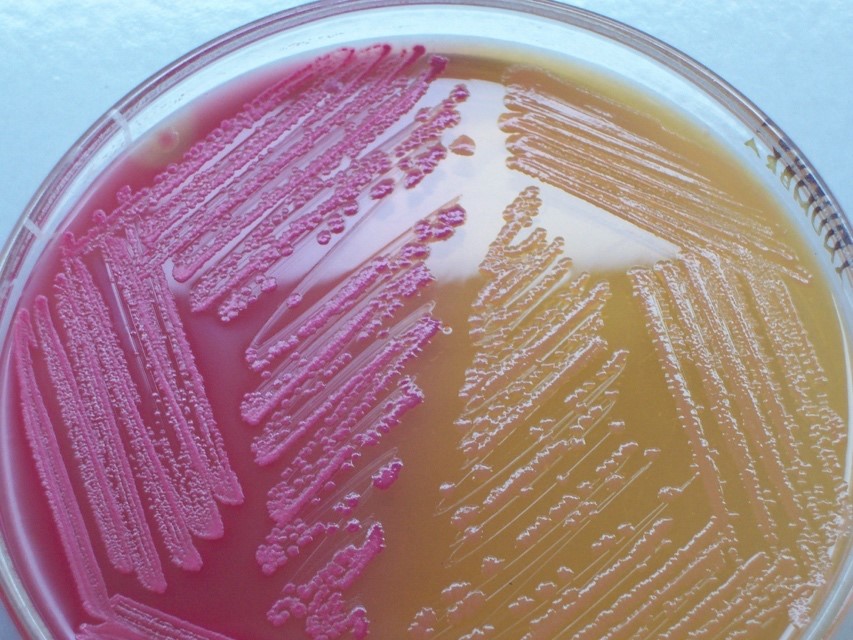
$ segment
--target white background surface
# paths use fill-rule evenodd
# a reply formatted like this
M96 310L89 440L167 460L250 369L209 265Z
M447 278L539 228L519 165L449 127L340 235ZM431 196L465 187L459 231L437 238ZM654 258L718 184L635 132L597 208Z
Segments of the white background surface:
M27 202L60 157L92 123L138 83L179 56L230 29L300 3L286 0L205 1L145 0L0 0L0 241L4 241ZM815 166L847 212L853 212L853 46L853 1L837 0L578 0L574 4L630 24L680 49L725 78L775 120ZM0 610L0 640L17 640L18 636ZM853 619L838 639L853 639Z

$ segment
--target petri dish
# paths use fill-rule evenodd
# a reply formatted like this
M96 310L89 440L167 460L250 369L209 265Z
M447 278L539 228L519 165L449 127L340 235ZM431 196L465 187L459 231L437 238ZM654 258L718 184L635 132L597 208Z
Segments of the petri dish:
M255 553L266 540L262 533L270 534L274 521L270 520L265 492L279 483L270 478L288 469L293 461L283 453L286 464L278 457L267 465L253 467L252 442L258 442L259 426L244 423L260 422L260 429L269 416L257 404L253 413L251 391L262 387L265 368L257 353L250 354L249 361L240 353L251 343L251 331L257 331L263 324L257 314L252 322L244 322L243 308L231 307L237 314L216 339L244 343L240 351L231 350L231 356L238 356L226 362L214 359L203 360L203 354L193 352L192 356L197 361L205 386L215 385L212 378L230 381L234 378L243 380L238 399L246 400L247 409L242 417L235 406L229 407L208 398L215 424L220 428L227 458L233 462L235 473L245 494L241 505L233 493L215 507L224 521L222 534L209 532L193 536L189 545L200 553L201 567L192 566L189 556L184 558L186 568L178 570L169 567L169 557L174 549L166 548L166 534L159 530L153 509L146 500L146 491L154 491L154 488L145 489L144 465L134 455L133 441L125 434L118 437L120 448L126 449L131 469L128 476L108 467L103 482L111 483L110 472L116 477L129 477L142 497L144 516L153 537L156 556L169 573L164 594L159 594L156 576L149 574L146 585L139 584L145 580L140 574L128 577L114 565L122 562L109 557L107 538L96 515L98 501L89 498L87 483L97 476L97 463L93 468L93 476L85 476L86 462L75 462L72 447L83 447L84 438L71 432L74 420L63 414L63 407L51 405L48 394L44 402L51 419L48 422L69 430L69 436L58 430L57 446L65 447L64 452L52 458L45 451L34 456L51 462L45 468L68 468L71 491L66 497L74 497L73 503L79 502L80 518L68 522L51 510L49 501L39 494L39 483L49 476L35 466L33 454L27 449L24 426L26 420L21 414L20 390L15 391L15 385L21 386L22 373L11 372L26 355L12 356L13 327L21 326L19 308L28 307L36 346L32 350L24 349L18 340L20 354L30 353L40 357L49 350L49 333L40 333L34 296L49 289L32 283L50 270L43 265L52 258L55 261L58 251L59 236L71 228L79 240L86 225L80 226L82 216L91 214L96 208L106 209L102 220L95 219L94 226L104 223L116 209L116 204L95 207L93 197L115 197L117 192L123 200L147 184L152 184L161 167L157 164L176 160L179 168L186 161L179 158L184 140L204 140L208 132L229 113L228 109L239 112L242 101L270 83L270 77L280 78L281 75L343 46L355 47L356 56L362 62L370 45L390 43L394 52L414 51L413 47L423 44L428 52L450 57L449 69L468 55L504 64L498 77L505 78L496 84L501 88L495 99L478 98L496 106L495 117L490 119L496 129L487 133L473 125L466 129L464 120L482 121L482 115L468 115L452 127L452 134L439 136L447 153L435 149L437 162L445 162L445 158L486 162L492 154L504 161L508 153L504 140L515 137L515 142L533 134L518 129L519 124L506 114L519 113L521 102L511 102L514 106L506 106L504 93L516 89L515 98L531 97L524 92L535 85L544 93L551 93L554 73L559 78L570 78L572 84L620 97L624 102L641 111L651 109L650 113L658 114L653 120L667 121L667 127L688 138L705 134L709 146L719 146L724 150L722 155L743 168L754 182L751 187L766 191L773 198L774 210L791 225L783 228L786 235L801 237L815 256L816 265L812 267L815 279L820 274L838 313L838 322L833 330L839 344L848 327L848 282L845 245L847 222L828 190L794 146L772 123L735 91L693 62L642 34L581 11L549 3L472 3L467 5L445 6L419 3L417 6L398 7L373 2L350 3L345 9L324 3L286 12L229 34L167 68L121 102L110 114L98 122L59 165L26 212L8 248L4 261L4 284L3 330L6 354L4 358L6 377L4 395L8 429L5 434L4 474L16 481L11 483L3 500L4 539L6 542L6 583L12 606L27 633L34 637L74 637L75 632L81 637L116 637L116 634L126 634L128 637L217 637L214 632L228 637L263 637L263 633L279 633L265 614L280 597L269 594L256 607L259 620L257 633L254 627L243 627L230 621L234 613L193 612L201 605L192 595L206 590L206 608L216 608L212 603L233 603L234 585L222 577L227 576L240 586L240 590L252 591L257 583L267 585L267 591L285 590L295 582L287 575L298 562L292 561L266 576L256 561ZM429 470L434 465L438 469L443 463L442 455L450 455L464 444L464 432L454 426L455 419L443 419L444 431L427 440L442 438L453 442L446 452L421 449L422 457L427 458L426 451L436 457L435 462L424 460L418 467L418 452L409 448L406 455L407 443L414 438L403 438L393 446L380 445L381 455L375 456L367 477L377 476L370 496L365 489L364 506L351 507L361 520L361 530L352 532L352 545L326 543L318 552L293 557L306 558L302 573L294 572L298 579L308 579L315 569L329 566L318 559L326 554L326 560L334 557L334 550L357 549L367 553L378 538L376 525L385 523L385 548L377 559L389 558L393 539L389 521L401 521L400 514L409 514L411 510L421 515L414 519L428 529L435 526L437 532L451 525L455 514L457 520L467 517L465 511L449 512L438 493L454 476L458 480L462 469L470 470L476 464L455 462L459 468L436 471L423 480L423 494L418 494L416 509L410 498L408 502L394 502L394 493L408 482L406 478ZM594 231L584 226L584 220L609 220L614 217L620 206L605 189L593 192L538 171L538 178L529 165L526 171L519 170L511 184L517 196L525 187L537 187L542 209L540 216L534 220L534 226L542 220L544 232L565 238L564 257L573 257L573 282L580 272L589 271L595 284L621 278L624 287L628 272L637 267L648 267L648 255L636 246L665 254L667 249L644 235L641 241L619 245L596 245ZM435 191L454 190L457 192L442 204L423 211L424 216L434 210L446 227L456 213L455 204L466 210L467 220L451 236L475 241L474 244L462 243L456 250L442 249L437 246L453 247L449 240L444 246L436 242L437 247L431 247L430 270L438 282L453 282L455 273L472 269L478 274L478 264L481 264L498 236L500 227L490 228L485 222L471 224L472 212L479 209L472 207L472 200L491 203L483 208L491 212L488 217L500 221L504 209L510 202L505 191L492 184L474 198L471 190L458 183L451 187L451 175L468 177L463 166L457 163L455 171L445 172L441 167L419 180L415 177L410 192L430 202L429 197L438 197ZM627 558L629 550L641 553L636 541L650 541L662 547L672 546L662 558L682 557L677 554L692 538L676 525L668 524L670 519L663 516L641 525L643 518L628 519L628 511L619 511L625 514L626 522L614 522L595 531L597 535L572 549L574 553L586 553L605 560L605 567L618 568L620 558ZM801 630L785 628L788 637L824 637L838 619L844 595L849 592L849 519L841 527L831 565L825 574L810 574L815 580L823 575L829 582L826 585L814 587L809 600L792 599L798 606L809 608L808 620L798 618L795 610L793 614L804 628ZM547 563L543 572L552 571L553 579L537 579L531 592L502 603L504 606L517 605L516 611L528 603L522 597L539 598L541 608L530 618L543 617L549 611L547 604L559 601L559 598L568 594L579 599L585 586L602 589L601 577L608 573L567 561ZM259 297L271 317L274 307L286 315L291 308L292 314L306 313L306 309L316 309L320 296L317 292L336 279L318 268L307 269L298 279L275 271L275 288L262 292L278 302L274 305ZM454 614L448 612L465 610L465 607L454 607L466 603L474 609L479 597L478 589L462 587L446 590L465 581L454 577L456 569L446 571L440 577L409 579L409 582L431 582L436 586L432 597L424 597L424 608L440 612L443 605L446 625ZM100 584L98 580L86 583L81 576L91 574L80 568L80 555L75 555L71 541L91 538L95 563L81 566L96 567L105 574L107 594L98 596L83 590L86 595L81 593L80 584ZM331 237L327 244L310 244L316 254L334 250L333 260L325 262L325 270L333 263L347 273L362 264L355 256L358 251L339 241L351 235L351 229ZM496 581L503 586L510 583L502 563L511 563L514 552L476 553L483 555L478 579L485 581L487 576L493 589ZM411 560L412 552L403 554L410 558L407 568L409 577L422 571L440 573L437 568L464 562L447 550L452 547L452 539L432 550L435 569ZM74 359L89 353L83 343L73 346L72 329L65 325L65 317L58 306L47 311L55 316L57 335L67 336L70 342L62 347L68 352L69 368L81 370L84 365ZM487 630L490 618L483 611L497 615L487 604L472 614L476 622L459 622L458 630L443 631L449 638L476 631L484 637L489 633L516 633L499 627L495 632ZM445 310L449 318L441 321L447 343L465 334L476 324L469 309L466 312ZM218 327L215 311L201 310L199 324L183 320L192 330L188 331L191 346L194 339L205 345L204 352L215 350L210 340L205 343L201 334L212 331L206 322ZM358 588L346 591L355 598L348 603L347 613L355 612L351 621L353 633L360 633L361 609L359 603L365 601L376 603L383 594L368 590L360 597ZM666 448L652 446L641 438L620 440L626 449L613 448L612 453L629 455L635 447L648 457L667 454ZM70 273L62 281L76 288L61 296L69 304L92 290L81 273ZM475 356L469 351L470 361L467 367L448 355L447 351L433 352L443 363L445 373L460 376L471 372ZM126 180L127 161L147 158L149 164L137 171L140 182L130 193L121 192L121 180ZM767 579L770 569L760 563L767 562L773 568L777 559L759 553L737 557L750 570L754 569ZM364 605L378 638L395 634L394 627L382 627L384 616L375 606ZM35 388L52 389L59 395L62 377L54 377L47 369L34 375ZM477 102L478 91L473 88L484 72L467 68L472 96L457 95L459 103L480 105L478 108L485 108L483 102ZM137 393L151 397L167 394L168 384L156 393L146 386L146 375L134 370L128 378L142 390ZM550 462L538 471L549 486L557 486L558 464ZM407 611L409 619L399 623L401 630L429 619L429 611ZM593 633L590 629L599 629L604 622L599 622L599 627L588 626L595 623L595 617L580 622L574 630L567 630L564 635L571 638L573 633ZM572 226L555 218L554 207L561 209L563 206L582 212L572 217ZM645 281L646 272L635 272L633 282L635 287L649 291L656 285ZM728 577L718 577L716 586L707 585L707 594L736 583L727 581L737 575L734 571ZM659 589L668 583L655 572L667 564L644 567L647 579L657 575ZM398 547L422 539L417 532L397 533L397 540L409 540L398 543ZM389 593L399 593L401 599L407 590L399 577L386 583L395 585L395 590L383 592L386 599ZM513 498L516 508L543 487L528 489ZM608 100L590 106L588 102L585 118L601 114ZM634 307L631 317L635 325L643 330L643 306ZM33 533L54 528L58 532L47 534L54 544L41 544ZM611 420L616 437L622 428L630 432L631 420ZM157 422L152 416L156 410L148 405L140 409L144 414L146 427ZM79 372L70 374L69 380L83 389L87 376ZM229 553L228 561L220 561L218 580L211 580L211 568L217 565L217 558ZM621 458L603 456L599 462L606 468L612 463L621 469ZM767 497L767 489L777 486L763 478L759 483L765 493L755 500L774 500ZM539 504L525 512L545 518L549 512L536 510L544 506L535 500L530 504ZM377 197L379 203L394 203L396 185L388 185L392 193L386 197ZM679 269L669 264L658 272L673 279ZM324 65L331 65L329 74L339 80L336 62L323 57ZM333 508L339 505L341 514L348 509L345 501L331 501L327 510L337 513ZM693 376L701 374L701 366L706 366L709 373L717 365L709 362L689 365L696 367ZM238 366L250 371L253 364L256 365L257 379L249 383L249 373L239 373ZM846 425L846 403L838 403L833 409L836 415L844 415ZM691 262L686 266L701 271L712 267L702 262ZM132 282L116 280L114 285L119 291L134 286ZM848 451L836 443L836 457L848 460ZM736 546L732 540L720 535L713 544ZM179 318L194 316L186 306L177 307ZM67 534L76 521L79 531L86 531L86 537ZM612 314L603 320L604 324L626 322L614 318L623 314ZM662 484L659 488L673 490L665 493L676 493L680 485ZM623 257L611 261L612 255L601 263L601 253L618 254ZM846 376L846 362L840 360L835 367ZM373 239L374 249L380 250L386 246L384 241ZM622 239L627 232L626 228L610 229ZM426 392L421 414L432 404ZM534 205L537 197L531 191L525 203ZM405 210L422 210L416 203L408 202ZM170 291L180 290L177 281L169 281ZM581 229L588 239L577 242L578 229ZM747 360L748 364L760 368L761 359ZM761 381L746 377L747 382L761 388ZM491 138L501 142L498 148L487 146ZM649 146L642 152L651 157L657 151ZM651 234L648 224L634 219L634 225L646 226L646 232ZM452 95L451 87L442 85L447 99ZM408 371L417 382L418 366ZM119 314L119 306L107 309L113 316ZM540 637L550 637L540 622ZM465 77L456 77L444 70L444 77L465 80ZM570 205L561 195L572 191ZM621 596L644 592L625 589ZM304 259L320 264L320 255ZM677 526L670 541L667 527ZM627 353L627 363L631 362L630 349L616 350ZM379 486L387 482L391 486L383 493ZM639 607L621 610L622 613L634 613ZM46 492L48 495L59 495L56 487ZM592 612L604 616L606 606ZM724 358L725 354L712 352L712 358ZM31 425L38 425L37 416L29 418ZM475 262L464 267L464 256ZM717 206L724 207L717 196L712 194ZM122 342L125 354L134 350ZM269 280L255 283L261 290ZM113 285L93 284L97 290ZM148 316L137 310L140 322ZM762 352L769 346L760 342L758 348ZM89 299L97 307L98 294ZM613 607L620 593L612 593ZM120 181L105 187L104 183L114 179ZM767 373L773 384L783 384ZM328 92L337 90L332 86L321 87ZM670 399L681 397L671 389ZM349 480L348 488L354 488L359 484ZM73 584L67 580L70 564ZM572 497L574 494L567 490L561 497ZM233 401L234 393L221 393ZM168 233L161 235L164 243L170 238ZM843 511L832 511L838 517L844 517ZM795 272L788 275L795 282L798 276ZM619 192L619 203L628 197ZM381 583L376 577L370 583L376 586ZM329 495L334 495L335 487L328 487ZM488 474L488 469L478 469L477 473ZM778 507L770 506L770 513L775 514ZM601 217L601 209L607 210L608 216ZM363 224L358 228L378 230ZM279 372L277 369L270 372L273 379ZM399 470L399 480L390 482ZM735 362L729 372L739 370ZM647 316L653 311L652 307L645 308ZM513 532L520 536L526 527ZM405 529L399 522L396 525L398 531ZM547 204L554 197L559 204ZM353 214L352 220L360 220L359 214ZM849 500L849 486L843 498ZM388 576L394 575L393 568L388 568ZM527 424L526 429L543 426ZM737 452L728 454L730 458L737 458ZM373 195L382 196L382 187ZM423 163L431 160L429 155L424 156ZM583 207L592 203L596 210ZM446 557L440 558L440 551L446 551ZM725 508L720 515L731 515ZM619 477L608 478L618 484ZM684 630L675 627L674 635ZM790 509L797 508L793 498ZM705 531L701 526L692 533ZM229 311L218 314L227 318ZM456 380L457 391L463 386ZM317 542L305 541L306 547ZM230 99L234 106L224 106ZM203 108L194 110L194 105L202 105ZM370 216L382 219L381 207L378 216ZM280 313L276 321L284 322ZM681 207L688 207L688 203L680 202ZM409 221L413 227L418 218ZM485 587L479 593L489 594ZM183 591L176 588L183 582ZM444 179L437 185L436 177ZM737 256L727 256L736 262ZM749 447L761 447L753 442ZM713 453L711 459L723 453ZM592 149L583 148L588 155ZM648 100L657 106L649 107ZM707 555L697 555L697 558L706 558ZM442 102L436 98L434 106ZM766 455L773 457L773 449ZM620 534L620 526L627 525ZM65 534L57 533L65 527ZM91 374L96 369L85 369ZM227 372L226 377L216 372ZM488 382L494 388L497 382ZM469 506L478 506L476 500ZM739 512L735 518L744 518ZM693 611L685 605L684 611ZM217 100L210 99L213 92ZM81 209L88 207L86 215ZM556 83L562 88L565 82ZM777 288L772 295L780 294ZM478 482L469 477L468 482ZM97 450L97 443L90 443ZM254 326L253 330L242 327ZM688 381L695 386L696 380ZM672 459L669 464L677 466ZM475 228L466 234L468 228Z

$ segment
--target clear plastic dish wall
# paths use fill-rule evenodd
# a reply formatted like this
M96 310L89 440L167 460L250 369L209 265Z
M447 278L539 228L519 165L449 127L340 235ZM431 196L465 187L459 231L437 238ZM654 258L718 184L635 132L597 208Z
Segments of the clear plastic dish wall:
M246 72L283 59L356 42L398 38L415 39L428 46L433 41L464 43L466 37L492 43L504 53L516 48L527 56L535 50L554 59L581 63L659 97L686 114L730 148L766 185L813 245L834 287L845 329L849 334L853 317L853 249L849 224L826 186L790 140L751 103L706 69L667 46L635 30L587 12L543 0L497 0L439 4L410 0L404 4L379 0L322 1L290 10L234 31L185 56L138 87L99 120L61 160L29 204L3 251L0 281L0 335L6 337L22 287L50 238L61 228L73 206L111 162L140 137L186 103ZM853 586L853 555L848 547L840 574L814 622L802 637L808 640L841 636L845 609L850 616L849 595ZM0 539L0 575L7 600L23 631L36 640L52 638L31 602Z

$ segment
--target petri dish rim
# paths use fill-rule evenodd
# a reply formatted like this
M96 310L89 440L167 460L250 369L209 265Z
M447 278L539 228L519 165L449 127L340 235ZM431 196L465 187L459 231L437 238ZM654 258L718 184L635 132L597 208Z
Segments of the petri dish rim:
M0 253L0 336L4 341L17 297L31 266L51 236L51 226L61 223L75 201L97 176L136 139L170 114L160 100L181 85L219 62L274 37L285 37L298 28L377 10L411 10L477 11L514 15L592 35L638 55L693 88L752 133L753 149L758 157L765 152L782 171L776 178L796 203L810 220L809 224L828 254L831 268L837 275L835 290L848 308L841 316L849 331L853 323L853 229L832 192L792 140L756 105L708 68L663 42L639 30L598 14L550 0L351 0L345 4L333 0L318 0L277 13L228 32L188 53L142 82L98 119L62 157L37 190L19 218ZM848 538L842 566L815 619L802 636L806 640L829 637L845 618L853 615L853 549ZM39 616L15 568L4 541L0 535L0 592L22 633L36 640L50 640L50 632ZM308 51L320 49L324 43L312 42Z

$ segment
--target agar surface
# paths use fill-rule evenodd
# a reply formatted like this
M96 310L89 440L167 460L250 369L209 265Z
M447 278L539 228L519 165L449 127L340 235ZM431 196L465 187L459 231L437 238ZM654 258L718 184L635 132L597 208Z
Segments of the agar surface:
M83 612L75 625L80 639L224 640L240 637L356 638L586 640L649 637L777 638L787 625L805 626L833 566L832 549L850 527L850 500L842 463L847 432L826 365L829 351L806 313L817 273L785 242L758 202L727 191L729 174L705 175L703 145L682 130L617 99L531 67L498 65L504 115L486 124L464 120L495 95L453 68L471 63L410 48L379 45L335 51L288 70L142 187L118 189L114 207L96 211L57 243L50 269L16 317L12 340L20 418ZM578 268L569 249L587 241L553 216L582 202L633 230L636 242L653 244L652 259L627 269ZM447 277L441 261L469 251L473 239L487 243L468 274ZM506 170L498 177L467 174L495 150L488 137L500 138ZM466 196L465 185L479 179L505 199L499 206ZM417 584L389 593L397 565L417 568ZM222 601L222 613L199 594L206 588ZM228 618L228 607L246 609L240 621Z

